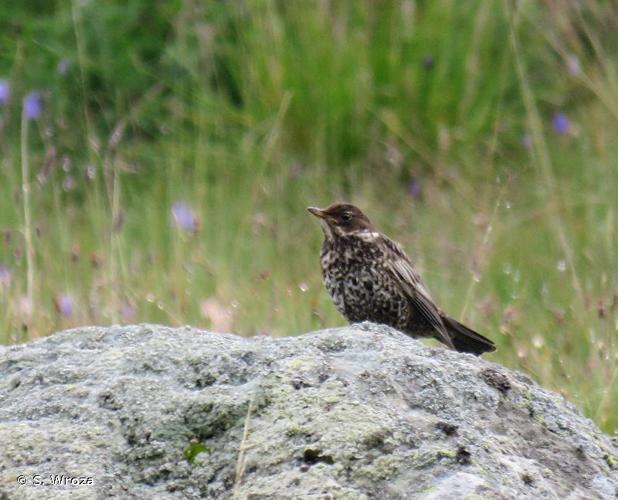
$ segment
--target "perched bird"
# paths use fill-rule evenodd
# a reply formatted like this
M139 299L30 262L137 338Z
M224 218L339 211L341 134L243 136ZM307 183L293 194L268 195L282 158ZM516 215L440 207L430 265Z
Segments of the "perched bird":
M413 337L433 337L457 351L472 353L476 355L496 350L493 342L444 314L435 304L412 263L399 244L377 231L359 208L351 204L337 203L325 209L307 207L308 212L321 219L325 237L320 256L324 284L338 311L351 323L369 321L389 325Z

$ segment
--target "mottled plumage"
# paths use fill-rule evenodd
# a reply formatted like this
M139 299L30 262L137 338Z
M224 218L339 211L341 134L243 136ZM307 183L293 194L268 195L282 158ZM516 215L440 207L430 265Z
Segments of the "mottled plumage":
M320 256L324 284L338 311L350 322L370 321L389 325L413 337L433 337L450 347L460 351L478 354L496 349L493 342L445 315L434 303L427 289L404 251L397 243L375 230L367 217L355 206L348 204L334 204L326 209L308 208L310 212L321 219L325 237Z

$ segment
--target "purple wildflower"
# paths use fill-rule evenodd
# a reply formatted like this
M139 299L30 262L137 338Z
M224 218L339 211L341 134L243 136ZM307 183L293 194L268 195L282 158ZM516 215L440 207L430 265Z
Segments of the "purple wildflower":
M66 294L61 294L55 297L55 305L57 310L60 315L67 317L71 317L73 314L73 301L70 295Z
M414 178L409 182L407 192L408 190L408 195L412 197L414 199L419 199L422 193L422 185L420 181L416 178Z
M0 264L0 288L4 287L8 287L10 285L12 278L11 272L7 266L3 264Z
M25 117L29 120L36 120L40 117L42 110L42 97L40 92L35 91L28 94L24 99L23 106L23 110Z
M574 54L569 54L566 60L566 64L568 72L573 76L579 76L583 73L581 67L578 57Z
M133 321L135 319L136 313L135 308L129 302L125 301L123 301L120 306L120 312L122 317L124 321L129 322Z
M564 113L558 112L553 115L552 122L553 127L556 132L560 135L564 135L568 134L571 130L571 123L568 117Z
M61 75L65 75L69 70L71 66L71 61L68 59L64 58L58 62L57 67L56 66L57 72Z
M7 80L1 79L0 80L0 106L7 104L10 97L10 86Z
M524 133L526 134L523 134L520 140L521 145L526 149L529 150L532 148L533 143L531 135L528 133Z
M435 60L433 56L430 54L428 54L422 57L421 63L424 69L428 71L433 69L435 64Z
M175 201L171 210L174 222L178 228L190 232L196 232L198 228L198 220L192 208L184 201Z

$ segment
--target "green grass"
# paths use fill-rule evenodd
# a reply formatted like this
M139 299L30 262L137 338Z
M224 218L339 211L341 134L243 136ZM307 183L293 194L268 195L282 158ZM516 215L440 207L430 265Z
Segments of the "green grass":
M0 262L11 275L0 279L0 343L24 342L70 326L148 321L228 330L243 334L296 335L315 328L344 324L321 287L318 259L321 231L303 208L345 198L360 205L385 232L405 245L442 308L495 340L499 350L487 358L530 374L541 384L564 394L609 433L618 430L618 258L617 254L618 116L617 14L611 2L520 3L475 1L309 2L151 2L136 0L129 2L25 2L0 8L0 76L11 83L11 99L0 107ZM28 305L26 231L22 178L23 150L29 166L33 297ZM22 134L21 97L34 88L44 91L44 115L28 123L26 139ZM200 220L197 232L185 231L173 224L170 207L182 199ZM568 133L558 134L551 122L557 112L571 120ZM67 294L73 306L70 315L56 304ZM409 195L410 182L421 186L420 196ZM66 73L55 69L64 58L71 62Z

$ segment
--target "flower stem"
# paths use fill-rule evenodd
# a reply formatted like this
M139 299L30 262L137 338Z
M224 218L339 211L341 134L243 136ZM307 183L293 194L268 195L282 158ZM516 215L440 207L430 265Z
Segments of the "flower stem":
M21 160L22 182L22 198L24 217L24 224L23 231L26 249L27 271L27 296L30 312L34 310L34 251L32 233L31 208L30 205L30 179L28 149L28 129L29 121L25 114L22 114L21 127Z

